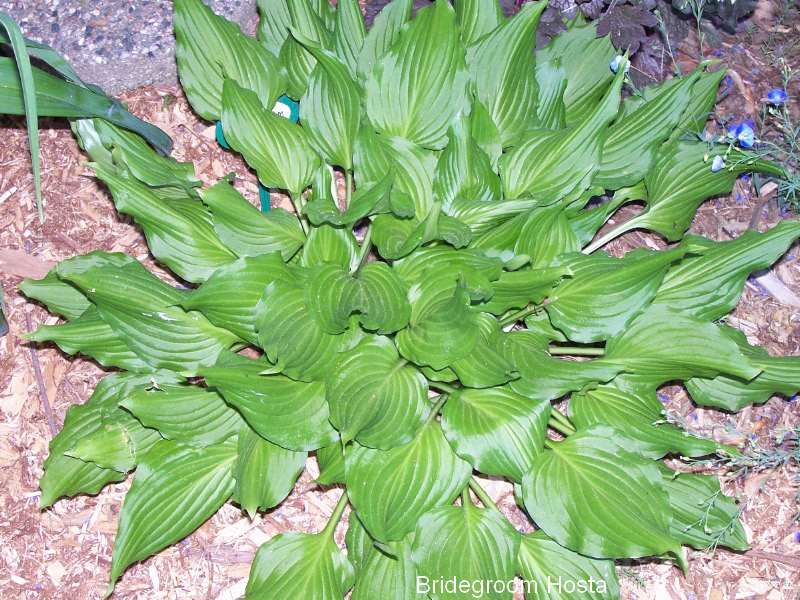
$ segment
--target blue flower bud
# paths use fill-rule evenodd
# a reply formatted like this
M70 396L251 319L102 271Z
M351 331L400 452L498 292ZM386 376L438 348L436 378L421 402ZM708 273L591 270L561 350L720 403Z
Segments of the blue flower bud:
M724 159L720 155L716 155L713 159L711 167L711 171L715 173L723 169L725 165Z
M774 106L779 106L785 103L787 96L786 92L782 89L778 88L774 88L768 92L767 97L767 102Z
M617 73L618 70L623 60L625 60L624 56L620 55L616 55L609 63L609 67L612 72ZM626 61L624 71L627 74L630 68L630 61Z

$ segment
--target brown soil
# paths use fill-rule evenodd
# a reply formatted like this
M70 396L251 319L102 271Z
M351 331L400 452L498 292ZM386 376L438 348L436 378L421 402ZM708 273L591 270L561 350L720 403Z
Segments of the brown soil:
M42 132L43 187L47 203L45 224L36 217L25 133L20 121L5 122L5 140L0 151L0 276L11 333L0 340L0 572L0 599L93 599L102 597L107 581L116 522L128 483L112 485L96 496L62 500L48 511L38 511L38 481L51 433L44 405L49 403L58 429L70 404L85 402L103 371L85 359L70 359L51 347L32 348L18 337L29 328L58 321L39 306L26 301L16 288L23 275L42 276L53 262L94 249L126 252L145 262L166 279L170 275L153 264L138 228L116 214L108 193L92 178L69 130L59 123L45 123ZM800 591L800 546L794 468L756 474L741 480L725 480L726 491L737 496L744 507L742 515L753 550L747 553L689 551L690 569L686 576L667 564L634 564L618 568L625 599L717 600L755 598L774 600L797 598ZM324 525L340 493L337 489L319 489L311 483L318 470L313 458L293 493L282 506L251 521L233 506L227 506L189 538L129 570L117 586L116 599L171 599L200 598L231 600L242 595L255 548L279 531L319 531ZM257 192L255 180L237 157L218 148L211 128L194 117L179 90L171 88L144 88L126 95L132 111L166 130L175 140L178 159L193 160L202 179L208 184L233 171L238 175L237 186L255 203ZM755 106L768 89L779 84L774 53L777 46L798 69L798 18L775 25L775 13L736 51L732 37L722 38L724 56L740 75L743 86L733 88L719 110L722 115L746 116L749 101ZM742 445L750 438L771 449L779 433L800 423L800 402L778 398L735 415L695 408L681 387L666 388L668 412L693 431ZM782 303L750 282L730 322L775 354L800 355L800 309ZM739 183L733 195L706 203L696 217L691 230L718 240L738 235L747 227L755 202L749 183ZM800 294L800 259L796 246L772 270L789 289ZM523 526L507 485L487 481L487 488L518 526ZM610 246L615 253L639 245L661 246L658 239L635 231ZM768 210L761 220L762 228L781 218ZM691 50L680 55L684 68L693 63ZM790 95L800 99L800 90L793 88ZM341 540L345 529L341 524L336 539ZM768 41L772 54L762 50Z

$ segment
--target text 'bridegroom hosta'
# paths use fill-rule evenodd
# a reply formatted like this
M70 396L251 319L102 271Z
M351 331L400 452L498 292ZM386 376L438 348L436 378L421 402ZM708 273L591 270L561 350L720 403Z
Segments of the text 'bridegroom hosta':
M698 70L626 95L626 70L608 41L580 19L542 49L535 49L536 27L545 2L529 3L509 19L493 0L439 0L412 15L412 0L393 0L366 31L357 0L262 0L258 38L250 38L197 0L174 0L180 83L197 114L220 127L229 146L243 156L265 187L287 192L297 212L256 210L227 179L203 188L191 165L158 155L140 137L101 119L76 121L73 130L117 207L142 229L154 258L188 285L173 287L124 254L93 252L63 261L42 280L25 280L22 290L65 319L62 324L41 327L29 338L91 357L110 371L85 404L69 408L62 432L52 441L40 483L42 507L132 476L115 539L109 593L127 568L190 534L228 501L252 516L281 504L314 453L321 469L318 482L344 489L327 527L319 533L281 533L263 544L255 558L246 591L247 599L334 599L351 592L353 600L472 598L472 588L417 590L417 581L511 581L590 580L604 584L559 598L618 597L614 559L656 556L686 568L683 546L748 548L735 502L722 494L716 477L674 472L661 459L736 451L687 433L666 420L655 390L666 382L683 381L697 404L732 410L800 389L800 359L772 357L719 320L734 308L749 273L773 264L800 235L797 221L721 243L685 234L697 207L710 196L726 194L743 171L781 172L779 168L732 146L717 148L700 136L724 71ZM654 231L673 244L662 252L639 248L618 259L605 253L594 236L618 207L635 200L644 208L626 227ZM534 533L519 534L474 479L473 472L509 481ZM271 111L283 94L300 103L299 123ZM351 508L345 554L331 535L348 504ZM485 597L511 599L513 586L499 586ZM726 168L712 170L713 155L725 155ZM568 398L568 415L550 404Z

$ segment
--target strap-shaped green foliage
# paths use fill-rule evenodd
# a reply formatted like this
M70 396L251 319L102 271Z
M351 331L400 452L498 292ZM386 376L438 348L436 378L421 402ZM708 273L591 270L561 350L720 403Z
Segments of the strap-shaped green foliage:
M180 75L190 101L201 116L221 120L224 133L265 184L290 193L298 212L258 212L226 180L203 190L189 165L159 156L134 135L99 121L76 123L76 133L120 210L142 227L155 259L191 286L171 288L124 254L93 253L64 261L42 280L23 282L22 290L67 320L30 335L123 371L104 378L86 404L70 409L63 430L52 442L41 483L43 508L68 495L90 494L134 471L114 549L110 591L127 567L189 534L228 500L252 516L279 504L292 488L310 453L316 453L321 483L345 488L326 528L317 534L286 532L264 543L254 560L246 598L342 599L352 587L354 599L471 598L512 599L514 575L524 578L527 598L551 580L572 581L557 598L618 598L614 560L657 556L686 568L683 546L747 548L735 501L723 495L715 478L680 474L664 465L663 458L737 452L668 423L655 391L666 382L682 381L699 404L734 410L800 389L800 358L772 357L717 321L734 308L749 272L770 266L800 235L797 221L722 243L684 234L699 203L729 191L739 172L781 170L745 152L700 140L701 117L712 110L718 73L700 69L622 100L626 69L609 70L610 45L591 25L576 21L547 47L534 51L541 2L506 20L494 0L439 0L411 16L411 0L393 0L367 33L354 0L264 1L258 43L194 0L175 2ZM536 532L519 534L475 480L473 472L506 479ZM599 249L616 234L638 226L680 243L665 251L637 250L619 259ZM591 241L618 207L635 199L646 203L642 212L615 232ZM276 96L285 92L302 102L297 125L269 111ZM346 556L331 535L350 504ZM725 155L729 167L712 170L713 154ZM551 404L566 398L567 415ZM456 591L441 586L455 577Z

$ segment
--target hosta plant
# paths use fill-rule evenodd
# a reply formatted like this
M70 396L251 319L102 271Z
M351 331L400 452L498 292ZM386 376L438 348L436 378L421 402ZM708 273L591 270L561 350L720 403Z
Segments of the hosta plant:
M171 286L126 254L95 252L65 260L41 281L25 280L23 291L66 319L29 336L90 357L111 370L85 404L69 409L62 432L52 441L40 483L42 508L65 496L94 493L133 474L114 543L110 591L127 568L190 534L228 501L252 516L280 505L313 454L320 467L318 482L343 490L327 527L317 533L282 532L257 550L246 598L293 599L367 599L484 597L511 598L515 575L530 597L612 598L618 594L613 560L651 556L687 567L683 546L748 548L735 503L712 476L677 472L676 459L736 451L684 431L665 416L655 390L667 382L683 382L697 404L733 411L800 388L800 359L772 357L722 321L735 305L749 273L775 262L800 234L797 221L721 243L685 233L703 200L728 192L741 172L781 170L730 144L712 144L699 136L724 72L697 71L625 96L625 57L609 68L615 50L591 25L577 22L539 51L534 51L536 27L545 3L529 3L513 18L504 18L493 0L440 0L411 16L411 0L393 0L366 33L356 0L276 0L264 3L258 39L249 38L197 0L176 0L174 21L181 83L194 110L210 122L220 121L226 141L254 169L263 185L288 194L297 210L258 212L227 179L204 189L189 164L156 155L139 137L100 119L79 121L73 126L98 178L108 186L118 210L141 227L154 258L187 285ZM529 534L514 528L475 478L475 473L513 482L516 502L530 521ZM671 243L662 250L638 249L617 257L602 251L604 243L633 227L654 232ZM637 216L596 239L597 232L622 204L635 201L644 206ZM300 102L299 124L271 111L282 93ZM332 533L350 504L345 554ZM566 582L558 594L545 588L553 579Z

